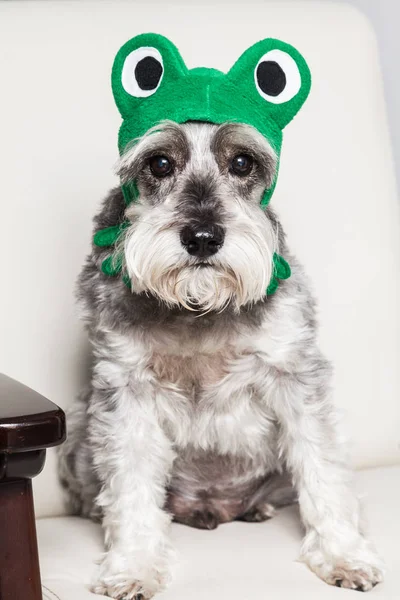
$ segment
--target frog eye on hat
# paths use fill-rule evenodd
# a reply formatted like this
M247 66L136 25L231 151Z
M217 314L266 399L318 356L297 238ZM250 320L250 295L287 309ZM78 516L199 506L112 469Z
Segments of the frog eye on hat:
M235 97L242 97L246 99L248 108L248 122L254 125L279 148L279 139L272 139L271 125L275 124L280 131L289 123L299 110L307 98L311 85L311 77L309 68L303 56L291 45L273 38L267 38L258 42L246 50L236 62L227 74L231 95L234 86L235 92ZM278 132L275 137L279 138Z
M171 88L176 88L189 72L177 48L165 37L157 34L145 33L128 40L119 50L114 60L111 79L113 92L116 104L123 119L128 119L134 117L140 121L137 110L143 106L147 106L142 115L146 112L148 122L153 124L160 120L160 106L169 104L171 96L170 92Z
M135 97L148 97L156 92L161 82L164 71L163 59L160 53L156 48L144 46L132 51L125 59L122 70L121 77L122 86L127 93Z
M301 87L301 78L298 66L295 61L288 53L278 49L274 49L263 55L259 61L254 71L254 75L256 87L260 95L266 100L271 103L278 104L291 100L299 91Z

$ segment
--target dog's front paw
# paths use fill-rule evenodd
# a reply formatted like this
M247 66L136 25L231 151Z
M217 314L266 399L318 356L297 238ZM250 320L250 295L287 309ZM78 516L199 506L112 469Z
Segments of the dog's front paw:
M329 584L344 588L353 589L359 591L369 591L377 584L383 581L383 573L380 568L366 563L345 559L325 563L319 568L314 570L318 576Z
M311 550L303 555L303 559L314 572L323 580L331 585L361 591L369 591L377 584L383 581L383 567L382 562L373 550L368 547L364 539L361 540L359 549L354 550L350 553L345 552L341 557L334 557L331 553L318 549Z
M345 565L340 566L336 566L332 573L328 582L340 587L352 589L359 591L370 591L374 586L383 581L383 574L380 569L374 568L369 565L364 565L360 568L352 569L351 565Z
M145 595L145 591L141 582L134 580L130 580L129 575L125 575L121 573L119 576L109 577L106 579L101 579L96 583L91 586L91 591L96 594L107 596L116 600L141 600L144 598L151 598L153 595Z
M95 581L91 587L91 591L96 594L107 596L116 600L147 600L151 598L158 592L164 589L170 579L170 572L164 557L158 561L153 560L149 566L143 565L143 560L137 560L133 557L128 558L113 551L111 551L106 554L100 567L100 571Z

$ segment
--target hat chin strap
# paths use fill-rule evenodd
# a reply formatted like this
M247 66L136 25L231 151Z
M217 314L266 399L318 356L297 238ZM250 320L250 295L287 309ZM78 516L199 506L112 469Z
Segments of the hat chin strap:
M125 202L127 206L132 202L136 202L138 200L139 196L139 192L136 181L132 181L132 182L121 184L121 188L124 198Z

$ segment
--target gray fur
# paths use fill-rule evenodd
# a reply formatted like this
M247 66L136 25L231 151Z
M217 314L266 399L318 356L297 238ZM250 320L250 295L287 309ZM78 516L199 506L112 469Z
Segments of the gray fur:
M270 145L252 128L238 124L213 125L192 123L181 126L167 123L151 131L123 156L118 170L125 183L134 177L138 181L140 201L126 208L120 188L110 192L94 222L94 231L130 220L131 224L117 250L123 252L125 273L131 278L132 292L119 277L108 277L99 270L110 250L93 246L78 281L78 299L93 349L94 362L90 389L78 399L69 412L69 437L60 454L60 472L74 511L103 521L107 551L93 590L117 599L149 598L167 583L173 554L167 534L171 518L195 527L211 528L234 519L258 521L271 517L275 508L297 500L306 532L301 557L323 580L333 584L339 579L345 587L369 589L382 578L379 560L360 530L357 501L351 491L346 457L330 395L331 366L318 350L315 305L303 268L289 251L280 221L272 209L261 210L260 197L275 175L276 158ZM218 252L201 265L184 250L179 237L182 227L195 224L219 225L225 232L224 244ZM291 264L292 274L271 297L264 294L272 273L272 256L276 250ZM252 155L256 166L246 179L233 176L228 163L238 151ZM151 176L147 159L165 153L174 163L173 173L161 180Z

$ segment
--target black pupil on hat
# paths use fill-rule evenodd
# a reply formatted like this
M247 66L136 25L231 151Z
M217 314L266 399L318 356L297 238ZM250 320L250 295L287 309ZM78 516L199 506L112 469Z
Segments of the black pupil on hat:
M270 96L277 96L285 89L286 83L286 76L283 70L277 62L273 61L263 61L258 65L256 73L257 81L260 88L264 93Z
M151 56L147 56L138 62L135 68L135 77L139 87L146 92L156 88L162 75L163 68L159 60Z

